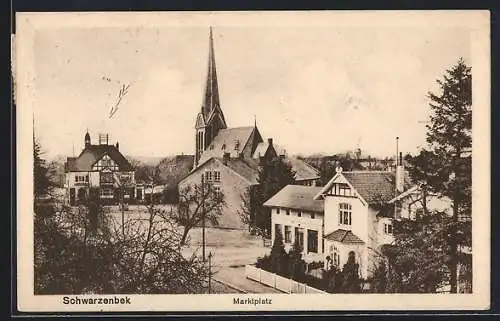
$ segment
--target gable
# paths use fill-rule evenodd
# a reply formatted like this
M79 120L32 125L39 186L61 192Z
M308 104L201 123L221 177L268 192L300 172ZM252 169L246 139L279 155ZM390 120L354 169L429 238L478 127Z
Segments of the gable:
M76 159L70 159L70 163L67 164L72 166L70 169L68 165L68 171L90 171L95 170L94 165L99 161L103 159L106 154L107 156L105 162L101 162L99 166L103 168L113 166L117 166L120 171L129 171L133 170L133 168L129 161L123 156L115 146L111 145L91 145L86 147ZM113 161L112 163L108 161L107 157Z
M119 167L117 163L106 153L92 166L92 170L100 171L103 170L118 171Z

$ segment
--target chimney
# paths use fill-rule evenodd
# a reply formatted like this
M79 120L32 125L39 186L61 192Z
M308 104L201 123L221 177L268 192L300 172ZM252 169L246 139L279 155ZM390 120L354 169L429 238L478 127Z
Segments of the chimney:
M117 140L116 145L116 147L119 151L119 143Z
M404 166L402 160L402 153L401 151L397 159L397 163L395 177L396 188L396 192L399 193L403 192L404 188Z
M273 144L273 139L272 138L268 138L268 143L271 147Z
M227 165L227 161L228 162L230 157L230 153L226 152L223 155L223 164L226 165Z

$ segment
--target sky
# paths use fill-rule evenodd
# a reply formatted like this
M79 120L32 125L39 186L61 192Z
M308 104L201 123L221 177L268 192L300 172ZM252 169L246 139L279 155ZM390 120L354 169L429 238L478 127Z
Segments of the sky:
M220 23L213 27L215 53L222 109L229 127L252 126L255 120L264 139L269 137L292 154L335 153L359 147L364 155L388 157L395 153L395 137L399 136L400 151L413 153L425 144L425 123L429 116L427 91L438 91L436 80L462 56L470 66L470 32L465 28L452 25L406 25L398 26L382 24L346 25L327 24L287 26L267 24L235 25ZM201 106L207 68L209 24L159 25L140 26L44 28L36 31L33 47L35 72L34 86L35 104L34 111L35 131L47 155L77 156L83 147L85 131L89 131L94 142L99 132L108 133L112 142L120 141L120 150L126 155L161 157L176 154L194 154L194 123ZM123 84L130 86L115 115L109 120L109 111L116 101L119 90Z

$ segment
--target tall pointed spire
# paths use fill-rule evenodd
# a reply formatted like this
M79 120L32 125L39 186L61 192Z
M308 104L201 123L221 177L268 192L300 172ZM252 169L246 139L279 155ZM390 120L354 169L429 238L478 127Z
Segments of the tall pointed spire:
M212 110L220 108L218 85L216 68L214 51L213 38L212 27L210 27L209 44L209 50L208 69L206 82L205 93L202 109L205 118L207 118Z

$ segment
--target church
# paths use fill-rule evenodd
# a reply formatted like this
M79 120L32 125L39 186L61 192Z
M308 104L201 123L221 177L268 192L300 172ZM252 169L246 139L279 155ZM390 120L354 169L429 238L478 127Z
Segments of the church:
M239 229L246 228L241 221L238 212L241 208L243 195L250 185L258 185L257 181L260 163L275 157L280 157L290 163L295 173L296 184L311 186L315 186L319 178L319 174L317 170L300 159L287 155L285 149L276 144L272 138L263 139L255 121L252 126L240 127L228 127L220 102L212 32L210 27L208 69L202 106L196 117L195 126L195 155L193 168L187 176L179 182L179 191L189 185L200 184L203 176L205 181L213 185L216 190L224 193L226 205L222 215L219 219L219 227Z

